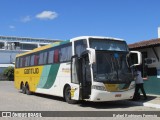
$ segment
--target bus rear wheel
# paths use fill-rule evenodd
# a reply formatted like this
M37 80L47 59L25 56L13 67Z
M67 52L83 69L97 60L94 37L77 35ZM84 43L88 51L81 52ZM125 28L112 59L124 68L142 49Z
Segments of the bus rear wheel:
M28 83L25 85L26 90L26 94L29 95L31 95L31 91L30 91Z
M70 104L74 104L78 102L76 101L71 99L71 94L70 90L71 90L70 86L66 86L64 92L64 98L66 102Z
M24 84L22 84L22 93L25 94L26 94L26 88Z

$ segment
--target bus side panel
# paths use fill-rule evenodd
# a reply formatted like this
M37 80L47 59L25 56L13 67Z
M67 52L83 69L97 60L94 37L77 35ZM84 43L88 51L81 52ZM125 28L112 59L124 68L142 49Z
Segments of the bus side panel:
M20 89L21 83L22 81L24 84L28 83L29 85L30 91L35 92L35 91L40 80L41 74L42 74L43 66L38 66L34 67L30 67L22 68L15 69L15 80L14 82L15 88Z
M71 68L70 70L71 66L70 68L71 63L69 62L67 63L65 63L61 64L58 75L57 75L59 78L59 87L58 85L59 89L59 95L63 97L63 93L64 87L66 84L70 84L71 82Z
M51 69L51 65L45 65L43 68L42 72L39 83L38 84L37 88L43 88L45 85L48 78L50 69Z
M36 92L46 94L53 94L52 89L54 88L57 92L58 90L58 83L57 83L58 81L57 74L59 70L60 64L51 64L53 65L45 66L44 65L44 69L42 73L41 79L37 87ZM47 74L44 74L45 73Z
M65 85L65 84L70 83L70 63L61 63L61 65L60 63L58 67L58 65L52 65L51 70L50 68L49 73L47 81L46 81L44 86L43 87L41 86L42 87L39 86L36 90L36 92L40 93L53 95L58 96L59 96L63 97L63 89Z

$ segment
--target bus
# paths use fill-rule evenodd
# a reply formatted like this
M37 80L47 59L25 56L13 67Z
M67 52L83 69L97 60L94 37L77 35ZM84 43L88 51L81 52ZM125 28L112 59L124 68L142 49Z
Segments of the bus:
M126 41L116 38L109 37L91 36L81 36L62 42L58 42L41 47L35 49L31 51L25 53L19 54L16 57L14 77L14 86L24 94L38 93L52 95L62 97L70 104L75 103L80 100L93 101L93 102L108 101L129 99L133 98L135 87L135 78L132 69L135 66L141 64L141 53L137 51L129 51ZM132 59L134 55L134 60Z

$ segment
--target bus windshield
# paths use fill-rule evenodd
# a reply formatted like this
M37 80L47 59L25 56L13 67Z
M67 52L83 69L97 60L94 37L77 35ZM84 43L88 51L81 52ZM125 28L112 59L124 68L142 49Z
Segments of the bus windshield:
M94 77L95 81L99 82L114 83L118 84L119 83L128 83L134 80L132 73L130 69L127 64L126 55L129 53L127 52L103 51L96 51L96 63L93 68L94 73Z
M90 48L92 48L96 50L103 50L118 51L128 51L128 49L125 41L110 40L108 39L98 39L92 38L89 40L90 46Z

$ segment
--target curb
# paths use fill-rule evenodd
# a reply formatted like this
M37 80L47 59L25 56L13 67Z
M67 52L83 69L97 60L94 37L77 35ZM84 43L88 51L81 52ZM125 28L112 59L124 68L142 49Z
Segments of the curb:
M126 103L129 103L135 105L148 107L157 108L159 109L160 108L160 104L155 104L147 102L143 102L145 103L141 102L129 101L126 101Z
M143 103L143 106L156 108L160 108L160 105L159 104L147 103Z

